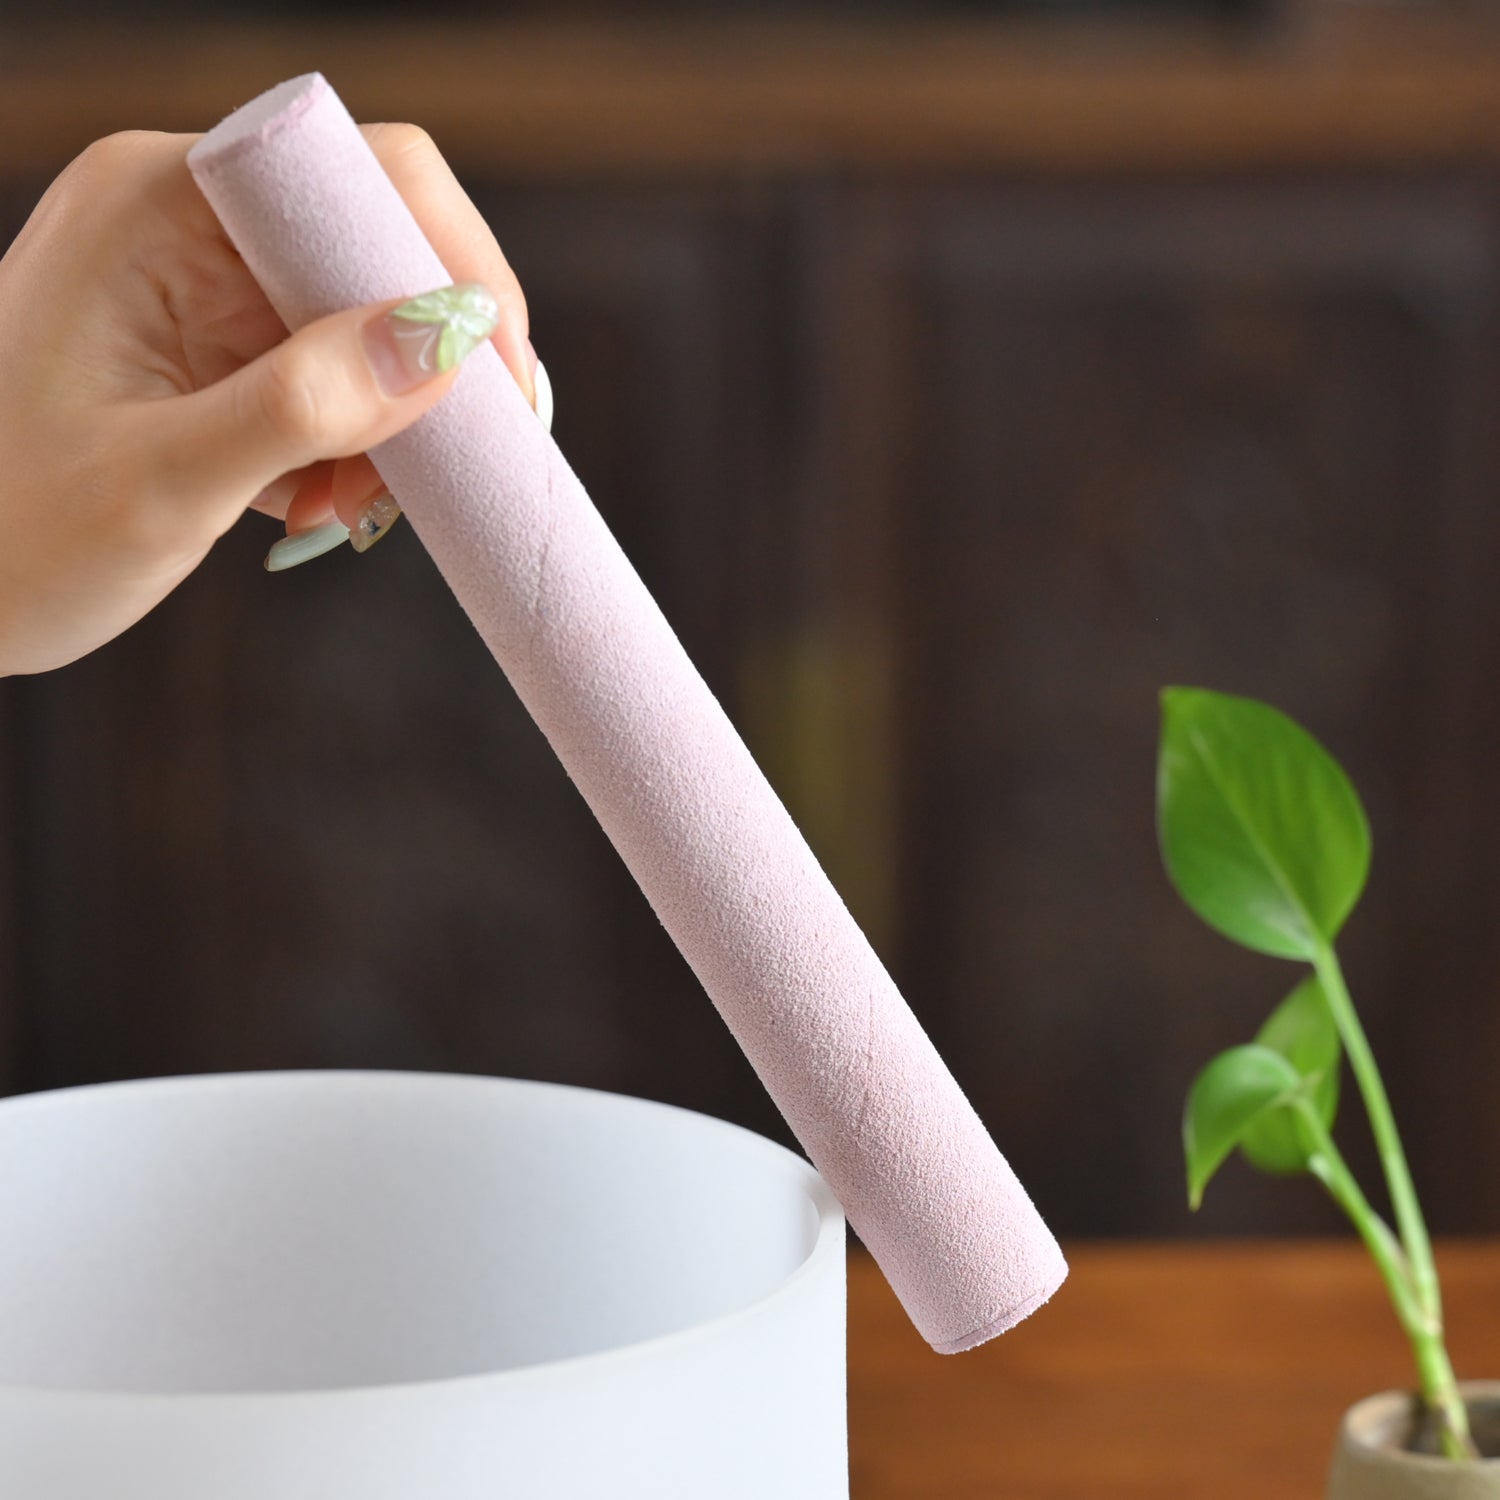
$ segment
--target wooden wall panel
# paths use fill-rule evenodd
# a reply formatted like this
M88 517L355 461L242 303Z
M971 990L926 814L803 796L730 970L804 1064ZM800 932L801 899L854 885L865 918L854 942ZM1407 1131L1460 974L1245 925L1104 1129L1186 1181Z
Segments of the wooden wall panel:
M1485 1107L1500 1036L1495 929L1496 598L1497 227L1492 183L1460 175L1035 182L817 170L776 178L725 167L702 185L508 182L473 160L462 173L520 275L557 396L561 445L1040 1206L1063 1234L1273 1232L1334 1226L1317 1190L1231 1170L1196 1220L1184 1208L1177 1133L1183 1089L1213 1051L1249 1036L1295 976L1200 929L1160 874L1152 824L1157 689L1178 680L1268 697L1308 724L1354 773L1376 824L1376 873L1346 945L1350 977L1391 1086L1435 1229L1500 1229L1500 1128ZM258 565L277 528L251 516L165 605L122 639L62 672L0 683L0 1089L217 1069L336 1066L453 1069L547 1078L665 1099L792 1141L765 1093L411 534L273 578ZM1349 1151L1368 1178L1370 1150L1354 1128ZM11 189L11 230L31 199Z
M1060 192L963 188L912 193L884 227L908 341L899 352L908 417L900 527L902 810L900 966L930 1007L931 1029L1032 1188L1065 1232L1138 1233L1308 1228L1336 1223L1319 1190L1229 1172L1197 1221L1186 1213L1178 1137L1182 1096L1195 1071L1222 1047L1247 1039L1296 978L1295 967L1247 955L1196 924L1161 875L1153 824L1157 689L1181 682L1268 698L1312 728L1348 766L1373 816L1377 854L1373 882L1347 934L1350 980L1401 1111L1434 1219L1449 1232L1497 1227L1497 1124L1472 1056L1500 1051L1492 919L1497 881L1493 776L1500 726L1484 688L1496 668L1494 472L1478 459L1493 422L1497 228L1488 190L1479 184L1291 183ZM1352 1157L1371 1174L1362 1128L1351 1126Z
M0 681L0 1095L24 1088L24 1059L30 994L27 931L21 917L23 891L31 876L25 867L20 836L27 792L23 774L22 744L26 729L25 716L17 711L15 689ZM0 247L8 246L45 189L47 178L31 175L13 180L0 177Z

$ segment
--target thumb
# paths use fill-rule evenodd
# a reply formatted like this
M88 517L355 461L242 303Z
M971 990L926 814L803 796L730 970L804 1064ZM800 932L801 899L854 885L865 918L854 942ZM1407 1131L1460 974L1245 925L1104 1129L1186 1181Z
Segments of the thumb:
M201 513L207 504L218 532L227 529L257 494L282 475L317 461L359 454L399 432L436 403L452 384L451 372L494 331L499 319L498 301L483 283L465 282L420 295L340 312L311 323L221 381L185 396L158 403L171 427L166 434L157 428L155 438L169 459L153 488L163 500L177 499Z

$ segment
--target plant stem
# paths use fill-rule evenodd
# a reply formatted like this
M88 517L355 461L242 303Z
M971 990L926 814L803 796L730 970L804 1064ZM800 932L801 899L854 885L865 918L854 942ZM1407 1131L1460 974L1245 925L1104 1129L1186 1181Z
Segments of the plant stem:
M1466 1412L1445 1347L1440 1292L1431 1244L1382 1080L1332 947L1324 946L1313 962L1366 1108L1400 1235L1399 1246L1388 1228L1370 1206L1313 1109L1299 1111L1313 1126L1325 1170L1309 1164L1355 1223L1385 1277L1402 1323L1413 1345L1424 1403L1441 1418L1443 1449L1452 1458L1478 1457L1470 1438Z
M1316 1140L1317 1148L1308 1158L1308 1170L1325 1185L1359 1231L1385 1281L1401 1323L1412 1343L1424 1399L1440 1420L1440 1433L1445 1455L1455 1459L1472 1459L1480 1457L1470 1435L1467 1416L1446 1351L1441 1324L1434 1324L1421 1307L1415 1295L1407 1259L1392 1231L1368 1202L1309 1100L1298 1103L1299 1114Z
M1422 1331L1428 1321L1414 1290L1408 1260L1396 1237L1368 1201L1309 1099L1299 1100L1297 1108L1305 1127L1318 1143L1308 1159L1308 1170L1324 1184L1359 1232L1385 1280L1403 1328L1414 1337Z
M1414 1290L1423 1309L1440 1324L1441 1320L1440 1294L1430 1243L1383 1082L1351 999L1335 952L1327 945L1313 961L1364 1102L1383 1169L1400 1238L1411 1269Z

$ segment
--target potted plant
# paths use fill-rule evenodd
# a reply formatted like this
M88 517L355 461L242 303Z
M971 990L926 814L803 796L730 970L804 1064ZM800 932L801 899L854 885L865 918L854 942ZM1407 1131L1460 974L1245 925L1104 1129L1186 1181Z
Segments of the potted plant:
M1440 1291L1431 1245L1381 1076L1350 996L1334 943L1362 891L1369 870L1371 839L1365 812L1345 772L1310 734L1266 703L1197 689L1164 690L1157 790L1158 833L1166 871L1179 894L1208 925L1248 948L1310 966L1249 1043L1223 1051L1198 1074L1188 1093L1183 1124L1189 1199L1195 1210L1216 1169L1236 1149L1260 1171L1315 1176L1348 1215L1376 1263L1415 1355L1417 1390L1372 1396L1344 1414L1329 1481L1329 1500L1406 1500L1410 1497L1500 1496L1500 1385L1459 1384L1446 1351ZM1389 1195L1393 1224L1382 1219L1354 1178L1332 1137L1345 1057L1367 1113Z

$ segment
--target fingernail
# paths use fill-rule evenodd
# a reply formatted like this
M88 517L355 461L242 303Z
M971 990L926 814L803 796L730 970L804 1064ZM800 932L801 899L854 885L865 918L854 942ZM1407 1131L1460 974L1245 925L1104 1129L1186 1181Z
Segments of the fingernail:
M264 561L266 571L282 571L318 557L350 539L350 530L341 523L336 521L288 536L273 544Z
M529 403L536 409L537 396L536 373L539 362L534 346L529 336L523 336L523 359L526 379L523 385Z
M402 515L401 508L389 491L385 491L366 504L358 514L355 526L349 531L349 541L355 552L364 553L384 536Z
M546 430L550 433L552 425L554 405L552 386L544 365L538 360L533 374L536 395L535 410Z
M498 324L499 310L495 297L483 283L465 282L419 295L367 323L362 331L366 355L378 383L387 396L402 396L438 374L453 368L488 338Z

